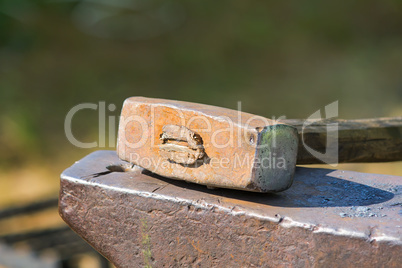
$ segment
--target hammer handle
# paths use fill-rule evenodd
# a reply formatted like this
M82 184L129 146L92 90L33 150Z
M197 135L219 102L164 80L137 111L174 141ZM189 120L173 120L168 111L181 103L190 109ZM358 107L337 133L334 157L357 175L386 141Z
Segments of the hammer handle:
M338 130L338 163L378 162L402 161L402 117L393 117L391 118L359 119L360 120L344 120L340 119L334 120L324 120L309 124L306 120L298 119L291 119L281 120L281 122L291 125L297 128L300 140L298 149L297 164L321 164L321 161L308 152L306 145L311 148L322 153L326 152L327 144L327 130L327 126L331 124L337 124Z

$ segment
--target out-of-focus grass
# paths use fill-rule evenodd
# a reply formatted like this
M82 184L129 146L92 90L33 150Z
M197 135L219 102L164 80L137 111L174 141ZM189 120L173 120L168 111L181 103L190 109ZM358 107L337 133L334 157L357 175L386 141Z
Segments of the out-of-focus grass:
M22 215L18 217L15 217L0 221L0 236L9 233L20 233L25 232L36 231L43 228L44 229L49 227L62 225L63 223L62 219L55 213L53 209L49 209L32 215Z
M263 2L225 1L162 1L136 2L138 6L122 7L125 1L54 1L2 0L0 7L0 207L57 194L59 173L76 160L99 148L81 149L70 144L64 134L64 117L71 108L80 103L97 103L101 101L118 106L115 111L107 111L106 116L118 116L123 101L126 97L138 95L198 102L236 109L238 101L242 101L242 110L268 117L285 115L289 118L305 118L335 100L339 100L339 117L349 119L402 115L402 1L371 1L345 3L312 1ZM73 131L79 141L98 141L98 111L80 111L73 119ZM387 164L348 165L354 169L375 173L389 173L402 175L401 163ZM151 19L162 17L163 24ZM90 25L90 19L98 18L96 23Z
M387 163L353 163L339 164L335 167L330 165L323 164L307 165L302 165L303 167L316 168L339 169L344 170L348 170L367 173L380 174L385 174L389 175L402 176L402 162L389 162Z

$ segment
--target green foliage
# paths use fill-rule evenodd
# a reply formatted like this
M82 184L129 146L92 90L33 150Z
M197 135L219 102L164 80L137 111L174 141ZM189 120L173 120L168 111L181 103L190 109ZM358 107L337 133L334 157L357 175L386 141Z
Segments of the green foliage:
M238 101L242 101L244 111L271 117L284 115L295 118L304 118L332 101L339 100L341 118L353 118L387 116L400 107L402 82L400 72L402 68L402 1L351 1L342 3L335 1L270 1L266 2L228 1L62 1L2 0L0 4L0 144L4 149L0 153L4 163L18 163L32 160L32 155L47 159L72 151L88 153L69 144L64 135L64 117L71 108L79 103L104 101L116 104L117 110L107 114L117 116L122 103L126 97L138 95L192 101L227 107L235 109ZM97 111L89 111L74 118L74 133L82 139L97 140Z

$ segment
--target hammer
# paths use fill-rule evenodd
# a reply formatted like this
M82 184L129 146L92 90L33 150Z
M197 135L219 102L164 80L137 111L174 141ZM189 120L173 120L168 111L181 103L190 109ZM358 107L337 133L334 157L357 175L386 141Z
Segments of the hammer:
M305 140L310 140L316 151L325 148L327 135L325 124L337 124L340 143L336 148L339 157L332 157L334 163L341 162L373 162L402 160L402 117L367 120L341 120L320 122L306 125L303 120L285 120L277 121L256 115L214 106L180 101L139 97L132 97L125 100L120 117L117 146L117 154L122 159L159 175L166 177L205 185L212 188L227 188L258 192L279 192L288 189L293 181L296 164L310 164L321 163L320 159L314 158L310 150L306 150Z

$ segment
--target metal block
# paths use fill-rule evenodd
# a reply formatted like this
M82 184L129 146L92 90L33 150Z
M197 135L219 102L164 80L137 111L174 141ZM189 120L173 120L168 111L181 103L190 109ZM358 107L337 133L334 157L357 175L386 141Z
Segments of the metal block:
M224 189L211 190L203 186L164 178L120 160L113 151L97 151L77 162L62 173L59 206L60 214L70 227L118 267L263 267L281 266L304 267L351 267L399 267L402 262L402 177L368 174L340 170L297 168L293 187L287 191L275 194L266 194Z
M214 106L179 101L138 97L127 98L124 103L120 119L117 152L120 158L163 176L211 186L259 192L278 192L288 189L292 183L297 156L298 140L297 130L288 125L259 116Z

